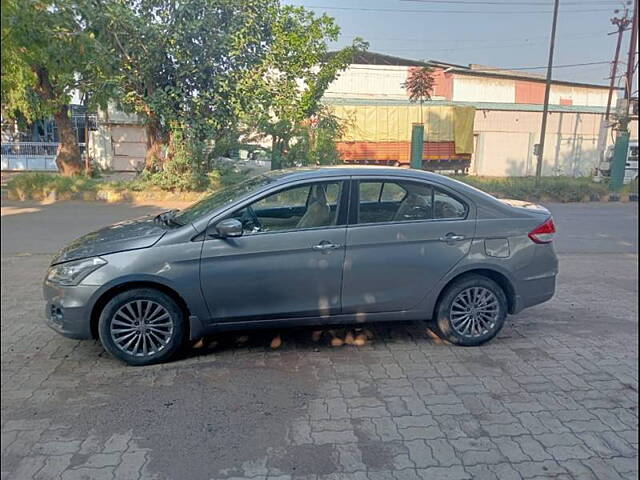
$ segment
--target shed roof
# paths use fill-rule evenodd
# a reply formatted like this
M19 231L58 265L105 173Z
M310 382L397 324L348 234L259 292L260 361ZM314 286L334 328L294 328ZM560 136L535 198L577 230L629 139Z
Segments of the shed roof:
M466 66L438 60L415 60L368 51L357 53L352 64L357 65L413 66L430 66L438 68L443 68L456 74L486 77L545 82L545 76L540 74L519 70L512 70L476 64L470 64ZM608 89L610 86L589 83L569 81L554 79L551 83L558 85L574 86L586 88ZM333 56L337 52L328 52L327 57Z

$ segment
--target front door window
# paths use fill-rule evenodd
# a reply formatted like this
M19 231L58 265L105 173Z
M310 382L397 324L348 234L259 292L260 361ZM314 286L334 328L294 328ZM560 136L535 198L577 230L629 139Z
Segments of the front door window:
M342 181L322 182L289 188L269 195L245 207L230 216L242 222L246 234L251 234L328 227L337 225L338 217L338 207L341 191Z

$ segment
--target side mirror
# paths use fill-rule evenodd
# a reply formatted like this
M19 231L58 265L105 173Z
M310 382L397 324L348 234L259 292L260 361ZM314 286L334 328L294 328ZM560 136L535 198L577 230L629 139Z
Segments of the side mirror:
M214 232L214 236L221 238L228 238L239 237L243 235L243 225L239 220L232 218L227 219L223 220L216 224Z

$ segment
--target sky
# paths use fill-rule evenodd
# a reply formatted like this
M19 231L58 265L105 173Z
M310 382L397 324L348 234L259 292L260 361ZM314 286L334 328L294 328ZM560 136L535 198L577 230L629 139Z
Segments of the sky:
M347 46L357 35L370 43L369 51L419 60L438 60L464 65L472 63L504 68L544 67L527 72L546 74L553 7L553 0L282 0L284 4L300 5L334 17L341 28L340 40L331 47ZM617 30L610 22L615 10L624 8L624 2L612 0L560 0L560 11L557 24L554 79L592 83L605 85L609 83L611 63L615 49L616 35L606 35ZM625 74L630 32L626 32L620 59L626 63L620 65L618 74ZM606 63L568 67L560 66L596 62Z

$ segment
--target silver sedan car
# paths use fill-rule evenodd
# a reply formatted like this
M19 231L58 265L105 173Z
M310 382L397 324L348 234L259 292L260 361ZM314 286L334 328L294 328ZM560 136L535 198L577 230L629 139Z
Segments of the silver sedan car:
M167 360L186 342L217 331L306 325L405 320L432 320L438 335L455 344L468 346L484 344L500 331L507 316L552 298L559 265L552 244L555 228L549 211L539 205L499 199L450 178L422 171L379 167L331 167L276 172L258 176L213 194L186 209L116 224L83 236L58 252L45 277L46 321L57 332L76 339L99 338L107 352L132 365L143 365Z

